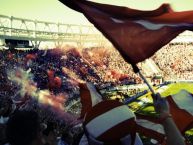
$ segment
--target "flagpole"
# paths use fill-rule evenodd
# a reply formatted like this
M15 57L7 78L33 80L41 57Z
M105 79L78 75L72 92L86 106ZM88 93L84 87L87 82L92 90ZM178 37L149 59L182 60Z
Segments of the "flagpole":
M141 72L140 70L138 73L143 80L146 84L152 93L154 97L155 93L156 94L152 87L144 76Z
M137 65L136 64L132 64L132 65L134 72L139 74L139 75L146 84L152 93L154 97L155 95L156 94L154 90L147 80L141 72Z

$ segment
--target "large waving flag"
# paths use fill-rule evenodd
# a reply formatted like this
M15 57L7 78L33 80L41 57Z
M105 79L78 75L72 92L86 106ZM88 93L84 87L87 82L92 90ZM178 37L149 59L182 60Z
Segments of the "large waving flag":
M164 4L155 10L149 11L143 11L132 9L125 7L116 6L96 3L84 0L60 0L63 4L74 10L75 10L84 14L90 22L94 24L97 29L103 33L105 37L109 39L112 43L118 50L125 60L135 66L136 63L140 62L153 55L156 51L176 37L177 35L185 30L193 30L193 11L175 12L172 10L168 4Z

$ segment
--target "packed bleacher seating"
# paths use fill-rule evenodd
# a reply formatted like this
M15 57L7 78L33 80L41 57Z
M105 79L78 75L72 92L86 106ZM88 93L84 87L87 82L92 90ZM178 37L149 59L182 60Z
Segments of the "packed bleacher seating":
M193 59L192 61L193 53L193 45L191 44L183 44L175 45L169 44L171 45L167 45L163 48L158 51L153 57L153 59L157 64L162 71L163 71L164 77L167 80L192 80L193 78L193 77L191 74L193 70Z

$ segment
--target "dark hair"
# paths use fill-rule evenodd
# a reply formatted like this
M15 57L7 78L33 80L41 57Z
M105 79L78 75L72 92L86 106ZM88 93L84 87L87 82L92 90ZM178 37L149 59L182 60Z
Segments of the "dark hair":
M13 114L10 118L7 123L6 133L8 141L11 145L28 145L32 143L36 138L39 130L40 130L40 126L38 114L36 112L32 111L17 111L17 112Z
M5 108L7 109L2 112L1 113L0 115L4 116L2 117L7 117L11 114L12 110L12 106L13 102L12 102L11 98L10 98L6 96L0 96L0 101L1 99L0 104L0 108Z
M45 130L44 129L42 133L47 136L48 136L50 132L55 131L53 130L57 127L56 126L53 122L48 122L47 124L47 128Z

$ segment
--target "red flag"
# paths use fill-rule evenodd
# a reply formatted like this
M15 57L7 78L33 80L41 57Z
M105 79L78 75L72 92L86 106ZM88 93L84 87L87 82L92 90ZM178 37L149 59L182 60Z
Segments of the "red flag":
M62 84L62 79L61 78L57 76L55 78L55 72L52 70L47 70L48 80L49 80L48 85L49 89L53 90L51 89L56 88L61 88Z
M153 55L156 51L176 37L177 35L185 30L192 30L193 24L193 11L175 12L171 9L169 5L164 4L155 10L149 11L143 11L132 9L125 7L116 6L104 4L101 4L83 0L59 0L64 4L69 7L84 14L90 22L94 24L96 28L100 30L104 35L105 37L109 39L112 43L118 50L126 61L132 64L133 66L137 63L144 60L149 57Z
M25 58L25 63L28 67L32 62L32 61L36 59L37 57L37 55L35 54L27 54Z

